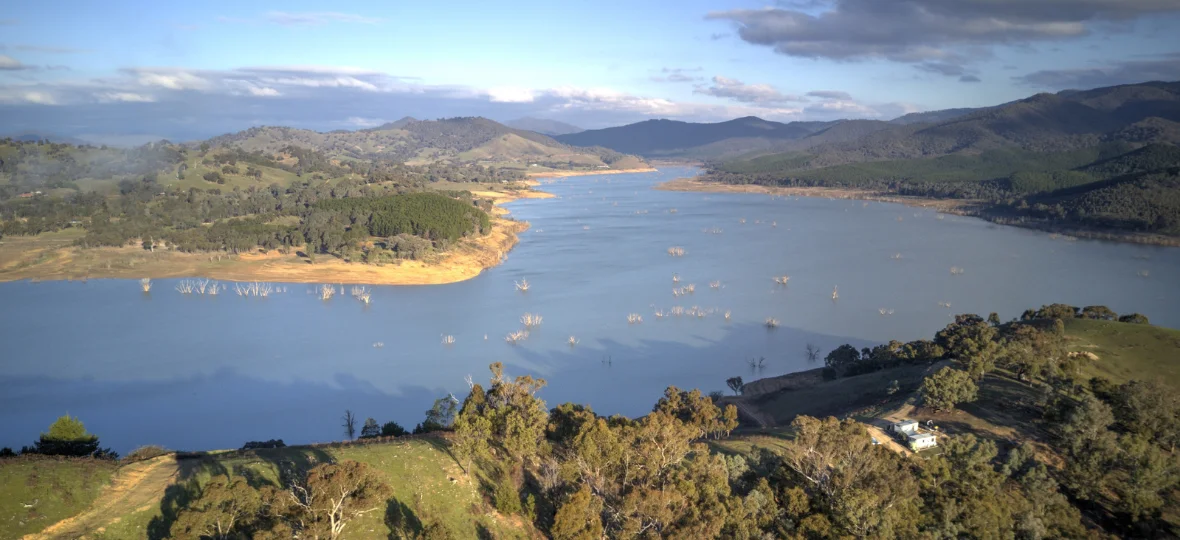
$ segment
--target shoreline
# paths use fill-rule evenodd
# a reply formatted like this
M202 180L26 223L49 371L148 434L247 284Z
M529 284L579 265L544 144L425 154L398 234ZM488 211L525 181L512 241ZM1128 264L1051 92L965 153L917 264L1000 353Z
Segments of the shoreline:
M770 195L875 201L931 209L941 213L978 218L995 224L1039 231L1075 239L1080 238L1084 239L1169 247L1180 247L1180 238L1144 233L1094 230L1018 219L996 213L989 213L984 207L987 201L962 199L937 199L896 195L870 190L846 188L814 187L775 187L749 184L739 185L705 182L692 178L678 178L656 185L654 189L668 191L710 193L748 193Z
M545 172L527 173L528 178L558 178L582 176L602 175L636 173L657 172L659 169L652 167L644 167L646 168L622 169L612 169L593 171L547 171Z
M380 266L362 263L348 263L334 257L322 256L313 264L295 250L286 254L276 251L229 254L224 252L184 253L173 251L149 252L135 246L82 249L71 244L82 232L69 230L51 233L46 237L7 237L0 246L0 282L27 280L44 281L103 279L159 279L196 278L232 282L264 281L283 283L322 283L364 285L437 285L461 282L479 276L484 270L499 265L519 240L518 235L529 228L529 224L506 217L510 212L499 205L525 198L554 198L552 193L530 190L472 192L474 196L492 200L492 230L485 236L463 239L451 248L427 261L401 261Z

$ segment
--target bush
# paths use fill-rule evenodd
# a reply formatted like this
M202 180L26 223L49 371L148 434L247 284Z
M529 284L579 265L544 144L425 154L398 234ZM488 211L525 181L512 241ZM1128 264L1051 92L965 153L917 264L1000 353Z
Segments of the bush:
M390 421L381 426L381 436L390 437L398 437L406 435L407 431L401 426L394 421Z
M1131 314L1122 316L1118 318L1119 322L1135 324L1150 324L1148 317L1144 315L1136 313Z
M224 177L218 172L211 172L203 174L203 179L207 181L216 183L221 184L225 183Z
M39 439L28 452L48 455L81 456L101 455L103 457L110 454L109 450L99 451L99 438L87 432L82 422L75 417L65 415L57 419L50 427L48 433L42 433Z
M5 448L0 448L0 458L5 458L14 457L17 455L12 449L8 447L3 447Z
M147 460L167 454L169 452L164 448L157 445L146 445L132 450L128 455L124 457L123 461L127 463L132 463Z
M508 475L504 475L501 481L497 483L493 496L495 508L501 513L505 515L516 515L522 512L520 496L514 483Z
M266 441L249 441L243 445L242 450L268 449L275 448L282 448L286 446L282 439L273 439Z

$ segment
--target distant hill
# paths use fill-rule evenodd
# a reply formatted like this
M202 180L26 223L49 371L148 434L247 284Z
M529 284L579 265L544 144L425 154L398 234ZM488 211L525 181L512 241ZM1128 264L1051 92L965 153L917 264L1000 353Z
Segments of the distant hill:
M278 153L290 145L324 153L330 159L384 160L415 165L434 163L473 164L534 170L557 169L587 169L633 168L644 165L640 159L603 148L579 148L532 131L512 128L485 118L468 117L423 121L406 118L374 128L356 131L336 131L324 133L297 128L265 126L212 138L207 142L212 145L238 148L247 152Z
M529 117L525 117L506 122L507 126L517 129L531 131L545 135L552 136L564 135L578 133L584 131L583 129L573 125L554 120Z
M889 121L890 124L905 125L920 123L938 123L954 119L976 111L981 110L976 108L956 108L950 109L913 113L907 114Z
M5 136L0 138L10 138L17 141L26 142L48 141L56 143L61 143L75 145L81 145L88 144L88 141L72 137L53 134L29 131L26 131Z
M662 119L645 121L629 125L589 131L555 137L564 143L582 146L600 146L621 152L651 157L664 157L713 158L722 155L734 155L765 148L772 147L777 143L801 138L825 128L831 123L819 122L793 122L787 124L765 120L751 116L718 123L693 123Z
M1177 203L1169 190L1176 188L1176 171L1180 164L1180 82L1153 82L1088 90L1045 93L993 107L908 115L890 122L841 122L822 131L782 144L780 152L748 155L712 166L705 179L727 183L790 186L831 186L863 188L913 196L980 199L1000 205L1012 212L1056 223L1178 235Z

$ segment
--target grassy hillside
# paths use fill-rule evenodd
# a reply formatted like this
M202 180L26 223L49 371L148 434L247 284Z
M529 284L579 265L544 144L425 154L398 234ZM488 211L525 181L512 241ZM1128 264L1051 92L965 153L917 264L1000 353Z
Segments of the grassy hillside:
M1132 380L1148 380L1164 382L1180 390L1180 331L1151 325L1127 324L1108 321L1077 319L1070 319L1065 322L1070 350L1093 353L1098 359L1086 365L1088 374L1106 377L1117 384Z
M366 539L413 538L427 526L438 522L455 538L493 537L506 539L536 537L531 525L523 520L502 516L485 503L479 484L461 470L441 439L426 437L383 443L220 452L180 459L169 456L158 458L160 465L176 472L172 479L140 483L122 492L102 491L102 485L112 476L132 474L133 466L116 470L113 462L88 460L18 459L0 461L0 517L0 538L11 538L38 531L68 516L79 515L70 528L90 531L100 539L165 538L176 517L176 511L214 475L228 473L245 477L255 486L280 484L280 470L309 468L317 463L353 460L373 466L393 491L385 506L348 524L344 538ZM2 514L9 513L21 519L31 512L20 508L18 502L40 497L43 516L19 526ZM81 512L95 500L115 512ZM127 506L124 501L137 495L147 496L149 504Z
M99 495L115 470L114 461L91 459L74 459L32 456L17 458L0 459L0 538L15 538L42 530L47 526L80 512L91 504Z

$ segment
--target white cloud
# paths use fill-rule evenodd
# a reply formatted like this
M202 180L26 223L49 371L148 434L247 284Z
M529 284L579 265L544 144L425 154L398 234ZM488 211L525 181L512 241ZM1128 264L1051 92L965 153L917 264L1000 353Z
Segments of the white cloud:
M28 67L12 57L5 55L0 55L0 70L18 70L27 69Z
M101 102L153 102L156 100L151 95L128 92L106 92L97 94L94 96Z
M381 22L381 19L353 14L334 12L307 12L297 13L277 11L272 11L264 14L264 21L284 26L317 26L332 23L348 23L375 24Z
M37 91L27 91L29 92L24 92L22 96L24 101L29 103L43 105L53 105L57 104L57 100L49 93Z
M507 103L528 103L534 101L536 97L533 90L527 88L515 87L495 87L487 90L487 94L492 102Z
M276 97L281 95L276 89L268 87L247 86L247 91L251 96L266 97Z
M159 70L144 69L131 71L137 75L137 83L143 86L151 86L174 90L205 90L211 88L211 82L191 72L179 70Z
M346 125L361 128L369 128L378 126L385 123L384 119L360 117L353 116L355 117L348 117L343 123Z
M699 85L694 89L694 93L716 97L731 99L743 103L767 105L807 101L803 98L798 96L784 94L768 84L746 84L739 80L718 76L714 76L712 80L713 84L709 86Z

